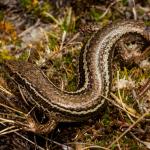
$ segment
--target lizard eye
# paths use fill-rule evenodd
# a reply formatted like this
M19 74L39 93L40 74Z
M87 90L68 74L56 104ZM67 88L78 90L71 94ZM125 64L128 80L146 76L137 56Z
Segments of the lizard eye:
M35 109L34 112L34 116L35 120L41 124L45 124L49 121L50 117L49 116L46 112L42 111L42 109Z
M34 110L34 112L33 112L28 116L27 117L28 127L25 128L25 130L30 131L36 133L42 134L46 134L52 131L57 126L58 122L54 119L53 118L52 116L44 111L40 111L42 110L40 109L41 110L38 109Z

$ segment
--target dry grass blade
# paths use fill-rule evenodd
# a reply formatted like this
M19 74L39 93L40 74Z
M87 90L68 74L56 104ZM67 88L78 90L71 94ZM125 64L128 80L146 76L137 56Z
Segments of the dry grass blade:
M44 15L52 19L57 25L61 25L62 24L58 21L60 20L57 20L54 16L47 12L44 12Z
M37 143L35 143L24 136L20 134L17 132L14 133L23 139L27 141L33 145L40 150L45 150L45 148L40 147L42 146L37 145Z
M8 106L4 104L0 103L0 106L4 106L3 107L13 111L21 114L25 116L27 115L21 111L18 110Z
M100 95L104 98L106 98L104 99L111 103L115 106L122 110L126 113L128 113L133 117L138 118L140 116L136 116L136 115L131 113L125 109L124 110L121 106L114 102L114 100L110 99L109 98L102 95ZM109 93L111 94L113 93ZM113 95L111 95L111 96L112 96Z
M41 137L47 141L48 141L57 145L61 147L62 149L67 150L74 150L72 148L68 146L68 142L67 145L63 144L60 143L53 140L51 140L48 138L45 137L41 135L39 136Z
M11 93L3 87L0 85L0 89L1 91L6 93L7 94L11 96L13 94Z
M104 13L99 17L99 19L103 19L107 14L112 6L121 1L122 0L117 0L113 2L106 8L106 9ZM96 8L98 8L97 6Z
M82 150L88 150L89 148L100 149L106 150L110 150L111 149L100 146L94 145L90 145L92 146L88 146L81 149Z
M140 114L134 109L130 107L124 103L122 102L124 101L120 101L120 100L117 96L112 93L111 92L111 96L116 100L119 105L121 105L123 110L125 110L126 113L132 116L138 118L136 117L140 117Z
M24 36L25 34L30 33L31 29L32 30L40 24L40 20L38 19L37 21L33 26L29 27L29 28L18 35L20 37Z
M25 117L24 116L20 116L15 114L1 113L0 112L0 116L7 116L8 118L11 117L16 118L25 119ZM1 117L4 118L6 117Z
M14 124L18 125L16 126L24 127L28 128L28 124L24 124L26 123L24 121L20 121L15 118L16 119L10 119L0 118L0 123L4 125L6 124L4 123Z
M136 140L144 145L149 149L150 149L150 142L143 141L138 138L131 132L130 133Z
M3 135L4 135L15 132L20 130L21 129L16 129L16 127L15 126L12 126L8 127L0 131L0 136Z
M149 112L144 113L139 119L138 119L130 126L129 127L126 131L121 134L118 138L115 138L117 139L113 141L108 147L109 149L116 143L127 133L138 123L144 118L149 115Z
M6 132L0 133L0 135L4 135L8 134L13 133L20 130L21 129L13 129L15 130L11 130Z
M66 29L63 31L62 38L59 50L60 52L63 48L64 43L67 36L67 30L69 29ZM70 7L68 10L68 14L66 20L66 27L68 28L71 22L72 9Z
M10 123L14 123L14 120L7 119L3 118L0 118L0 123L5 122Z
M134 16L134 20L137 20L137 12L135 6L135 1L133 0L128 0L128 2L129 6L133 9L132 10Z

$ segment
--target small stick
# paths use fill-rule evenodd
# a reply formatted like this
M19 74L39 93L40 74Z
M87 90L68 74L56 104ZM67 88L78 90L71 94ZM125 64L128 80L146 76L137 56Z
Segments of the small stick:
M145 117L148 115L149 115L150 112L147 112L145 113L138 119L130 126L129 127L125 132L124 132L115 140L108 146L108 150L109 149L117 142L128 132L138 123Z
M150 79L149 79L146 84L142 87L138 95L137 96L138 99L142 98L140 97L143 96L144 93L150 89Z

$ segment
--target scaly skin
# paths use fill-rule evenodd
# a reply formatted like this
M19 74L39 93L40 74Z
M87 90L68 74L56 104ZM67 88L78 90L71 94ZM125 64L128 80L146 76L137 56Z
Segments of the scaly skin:
M57 122L67 122L82 121L88 118L93 114L100 109L106 99L103 98L108 96L111 84L111 65L114 51L113 47L118 40L124 35L130 33L135 33L139 34L148 40L149 40L149 34L145 31L145 27L143 23L139 22L129 21L123 21L125 22L120 22L111 25L94 34L88 41L84 49L81 60L83 65L79 67L83 74L80 74L80 78L81 80L84 73L83 79L85 79L83 86L79 89L77 91L73 92L62 91L55 86L38 67L27 62L23 62L7 61L4 65L7 70L13 78L31 94L34 100L31 102L37 104L45 111L49 113L50 119L56 127ZM48 132L49 130L44 130L43 128L44 124L42 127L35 125L38 132ZM54 129L50 127L50 130ZM37 123L33 121L35 124ZM54 120L56 123L55 125Z

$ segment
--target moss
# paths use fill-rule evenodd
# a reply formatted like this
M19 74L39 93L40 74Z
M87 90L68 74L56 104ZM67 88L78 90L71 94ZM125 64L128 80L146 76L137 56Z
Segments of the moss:
M0 21L3 21L4 19L4 12L0 10Z
M122 0L123 5L126 6L128 5L128 0Z
M10 51L9 51L5 49L6 50L1 51L0 54L0 61L13 59L14 57L10 55Z
M102 118L102 121L101 121L105 126L109 126L110 122L110 117L108 113L106 111Z
M95 8L91 8L90 13L91 18L96 21L99 21L100 16L104 13L102 12L98 11L100 12L96 11L96 9Z

